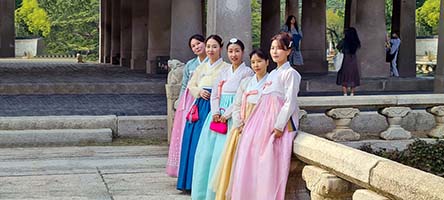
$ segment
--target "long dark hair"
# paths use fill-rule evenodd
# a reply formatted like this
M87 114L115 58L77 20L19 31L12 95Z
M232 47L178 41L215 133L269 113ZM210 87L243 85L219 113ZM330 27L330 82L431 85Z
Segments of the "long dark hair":
M287 18L286 23L285 23L288 28L288 31L291 32L291 21L293 17L295 20L295 27L298 32L299 32L298 24L297 19L294 15L289 15Z
M350 27L346 29L344 35L345 33L344 42L344 49L347 49L351 52L349 53L355 54L358 48L359 49L361 47L361 43L360 42L359 37L355 28L354 27Z

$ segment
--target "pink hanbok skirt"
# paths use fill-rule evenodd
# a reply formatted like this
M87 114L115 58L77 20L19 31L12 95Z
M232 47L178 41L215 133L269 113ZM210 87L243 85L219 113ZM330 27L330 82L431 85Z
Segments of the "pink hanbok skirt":
M276 120L279 113L284 103L283 99L272 93L273 94L264 94L259 101L255 109L246 123L238 147L235 164L233 167L230 186L227 192L227 199L238 200L250 199L261 200L283 200L285 196L286 183L288 178L291 158L293 141L296 133L296 129L290 121L288 125L284 130L283 136L276 139L273 133Z
M166 168L166 172L169 176L174 177L178 177L178 171L180 162L180 158L182 142L182 138L186 121L186 116L188 112L194 101L194 97L191 94L187 88L184 92L180 99L175 113L174 120L171 135L169 150L168 158Z

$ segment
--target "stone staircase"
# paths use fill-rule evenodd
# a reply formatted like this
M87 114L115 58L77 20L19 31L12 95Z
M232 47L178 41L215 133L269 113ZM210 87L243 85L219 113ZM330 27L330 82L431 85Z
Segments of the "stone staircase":
M95 144L111 143L115 138L133 138L156 139L166 138L166 107L165 87L166 75L149 75L140 71L133 71L127 68L116 66L92 63L75 63L75 59L35 59L31 60L13 59L0 59L0 147L29 146Z

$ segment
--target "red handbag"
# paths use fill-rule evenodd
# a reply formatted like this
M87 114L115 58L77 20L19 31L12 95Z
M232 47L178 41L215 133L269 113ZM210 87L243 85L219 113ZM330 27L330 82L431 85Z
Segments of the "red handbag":
M191 122L195 122L199 120L199 116L198 109L197 105L194 104L191 108L189 112L186 117L186 120Z
M227 132L228 126L227 128L227 123L217 122L212 121L210 124L210 130L211 130L218 133L222 134L226 134Z

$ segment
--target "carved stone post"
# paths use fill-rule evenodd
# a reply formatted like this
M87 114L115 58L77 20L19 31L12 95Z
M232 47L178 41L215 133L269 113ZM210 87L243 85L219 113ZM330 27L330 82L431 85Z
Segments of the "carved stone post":
M306 186L311 192L311 200L348 200L352 197L353 186L352 184L322 169L315 166L305 166L302 172L302 177L306 182Z
M444 138L444 106L434 106L436 107L429 108L428 107L427 112L432 113L430 114L434 115L436 123L436 127L429 132L428 135L428 136L438 138Z
M389 198L387 198L376 193L372 191L364 189L359 189L354 192L352 199L355 200L389 200Z
M401 126L402 117L403 118L412 110L408 107L388 107L383 109L379 112L379 113L385 116L389 125L388 129L380 133L380 137L387 140L407 139L411 138L411 133L403 128Z
M353 108L336 108L330 110L326 112L326 115L333 119L335 124L336 124L336 128L333 131L326 134L326 137L331 140L336 141L351 141L358 140L360 139L360 135L352 130L350 127L351 122L354 117L360 112L359 109Z
M183 68L185 64L177 60L169 60L168 62L168 66L170 69L167 80L167 84L165 85L167 100L167 115L168 137L168 144L170 141L173 123L175 112L175 104L176 100L178 100L180 92L183 72Z

